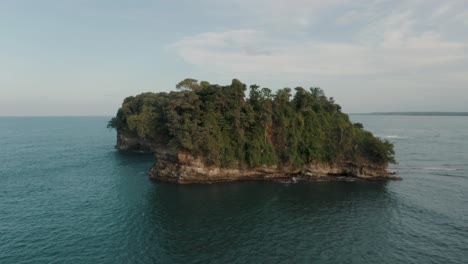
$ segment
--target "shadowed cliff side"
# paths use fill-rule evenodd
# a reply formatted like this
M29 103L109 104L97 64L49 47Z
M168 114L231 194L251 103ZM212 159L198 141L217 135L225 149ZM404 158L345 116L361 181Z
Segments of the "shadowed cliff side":
M226 86L214 85L187 78L176 86L180 91L167 93L146 93L126 98L116 116L109 122L109 126L117 130L117 148L121 150L143 151L155 153L156 162L150 172L150 177L157 180L181 183L205 183L239 180L262 180L302 178L316 178L345 176L369 179L396 178L387 172L388 163L394 162L393 145L374 136L360 125L351 123L347 115L341 112L341 107L331 98L327 98L320 88L311 88L307 90L301 87L296 87L294 96L289 88L280 89L275 94L269 89L251 85L249 96L245 98L246 85L237 80L233 80L231 85Z

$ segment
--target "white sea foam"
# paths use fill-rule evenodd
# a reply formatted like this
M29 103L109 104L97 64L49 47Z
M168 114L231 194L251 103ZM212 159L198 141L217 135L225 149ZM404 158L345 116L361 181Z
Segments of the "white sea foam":
M410 137L395 135L384 135L379 137L382 137L380 138L391 139L410 139Z

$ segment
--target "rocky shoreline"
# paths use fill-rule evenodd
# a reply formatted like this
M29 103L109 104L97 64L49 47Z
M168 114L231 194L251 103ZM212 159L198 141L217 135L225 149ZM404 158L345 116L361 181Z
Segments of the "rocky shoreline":
M375 180L397 180L401 179L390 172L384 167L368 165L358 167L350 163L333 164L319 163L310 163L299 168L291 167L265 166L261 166L253 168L222 168L205 165L203 161L185 153L179 153L176 155L168 153L161 153L155 152L156 161L149 173L149 177L154 180L165 182L172 182L181 184L204 183L210 183L236 181L260 180L277 181L295 181L300 179L319 180L348 180L352 179Z
M168 147L161 143L155 142L150 142L136 138L125 137L119 134L117 137L117 143L116 148L120 150L145 152L154 153L156 160L149 173L150 179L162 182L168 182L182 184L207 183L212 183L236 181L250 181L254 180L281 181L292 182L303 179L312 180L329 180L348 181L357 179L370 180L402 180L395 173L389 172L386 166L378 166L371 164L366 164L358 166L352 163L344 162L337 164L331 164L315 162L304 165L299 168L290 166L268 166L264 165L253 168L222 168L206 165L203 160L192 157L189 153L175 152L171 151Z

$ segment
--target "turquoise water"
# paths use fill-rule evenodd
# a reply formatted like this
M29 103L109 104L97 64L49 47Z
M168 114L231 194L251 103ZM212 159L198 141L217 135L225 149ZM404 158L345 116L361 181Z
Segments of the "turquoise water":
M114 150L115 132L104 128L109 117L86 117L0 118L0 263L293 263L467 263L468 257L468 117L363 116L352 115L353 121L363 123L366 128L395 143L399 164L394 167L405 180L392 182L301 182L294 184L263 182L251 182L182 186L149 181L146 174L153 161L152 155L121 153Z

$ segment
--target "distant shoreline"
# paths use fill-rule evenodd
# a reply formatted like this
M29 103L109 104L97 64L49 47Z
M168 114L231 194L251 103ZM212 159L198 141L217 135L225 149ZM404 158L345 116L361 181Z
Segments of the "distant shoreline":
M408 116L468 116L468 112L372 112L370 113L352 113L349 115L389 115Z

